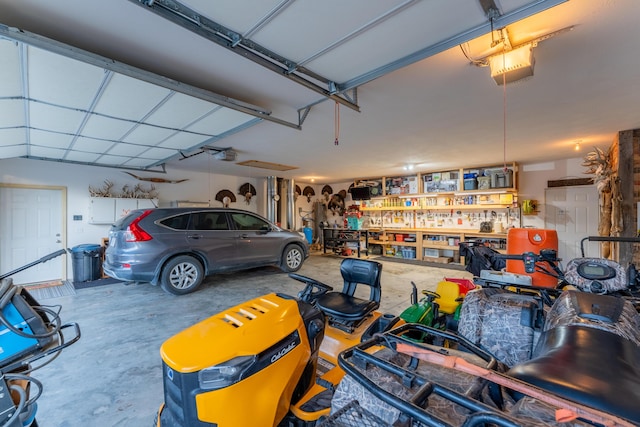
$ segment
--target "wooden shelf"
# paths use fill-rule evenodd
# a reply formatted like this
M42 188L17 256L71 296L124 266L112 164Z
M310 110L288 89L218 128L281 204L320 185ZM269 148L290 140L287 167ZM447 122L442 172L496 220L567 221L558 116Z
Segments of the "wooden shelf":
M421 207L416 206L406 207L398 206L400 207L361 207L361 211L418 211L441 210L452 210L456 211L475 210L485 210L505 209L513 207L512 203L507 204L484 204L462 205L440 205Z

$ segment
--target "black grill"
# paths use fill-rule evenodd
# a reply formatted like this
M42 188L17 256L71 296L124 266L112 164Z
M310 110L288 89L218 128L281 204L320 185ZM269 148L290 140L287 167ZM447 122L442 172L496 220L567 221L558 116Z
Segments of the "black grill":
M161 416L161 427L214 427L218 424L202 422L198 420L195 400L195 396L199 393L198 374L194 373L183 374L175 371L163 363L163 377L165 406Z

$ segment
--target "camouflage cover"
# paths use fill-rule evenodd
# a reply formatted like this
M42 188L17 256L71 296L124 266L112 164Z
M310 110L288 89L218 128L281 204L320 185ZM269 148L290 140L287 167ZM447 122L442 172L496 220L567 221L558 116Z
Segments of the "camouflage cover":
M640 315L635 309L632 303L619 297L602 295L594 296L590 294L582 294L577 291L564 291L556 300L553 306L549 312L543 329L546 331L561 325L583 325L611 332L630 340L640 346ZM585 298L597 298L602 301L601 310L609 302L619 304L621 309L616 309L617 318L612 321L606 320L600 320L592 316L586 317L580 313L581 309L579 304L580 300Z
M355 399L365 409L389 424L393 424L401 413L393 407L381 401L347 374L336 389L332 403L332 414ZM446 368L421 361L416 372L421 376L459 392L463 393L478 381L476 377ZM433 394L429 399L426 412L435 416L452 425L461 425L469 414L468 410L437 395ZM407 399L416 392L418 387L408 388L403 385L401 379L380 368L369 366L365 373L367 378L375 383L381 388L403 399ZM388 349L384 349L376 353L376 357L389 361L396 365L405 367L410 360L408 356L396 353ZM482 366L487 365L483 360L472 354L448 349L450 353L464 358L470 362ZM424 424L418 423L414 426L421 426Z
M578 421L559 423L555 421L555 409L551 406L526 396L516 402L502 387L500 391L504 407L503 412L497 409L488 391L487 382L476 377L444 367L426 362L421 360L416 371L417 375L434 383L462 393L467 392L468 396L492 407L515 420L520 427L537 427L541 425L557 427L583 427L589 425ZM337 387L332 403L331 418L338 415L356 401L363 410L382 420L381 426L395 425L400 415L400 411L378 399L350 376L346 375ZM434 394L429 397L427 405L423 405L424 411L436 417L448 425L462 426L471 412L447 399ZM381 388L402 399L408 399L416 391L417 386L411 389L402 385L402 380L382 369L369 365L365 372L367 378ZM409 360L408 356L395 353L387 348L376 353L376 357L389 361L399 366L406 366ZM470 353L447 349L449 354L461 357L470 362L482 366L486 366L485 362ZM357 423L329 424L325 425L356 426L370 425L362 421L361 425ZM414 420L410 426L421 427L425 425ZM435 346L428 346L435 350L439 348Z
M458 333L490 353L498 360L508 366L512 366L530 359L534 348L540 335L541 329L536 327L536 321L542 315L540 305L534 296L518 294L501 289L479 289L469 293L463 302L458 329Z
M599 258L575 258L568 262L564 273L565 281L584 292L597 293L609 293L626 289L628 288L627 274L620 264L612 260ZM586 263L591 263L608 266L614 269L615 273L615 277L609 279L599 280L595 281L591 279L587 279L581 276L578 271L578 267ZM592 286L593 282L598 282L598 286Z
M539 426L541 425L555 427L583 427L592 426L590 424L576 420L565 422L558 422L555 420L556 408L533 398L525 396L508 409L508 414L517 419L520 425L525 426Z

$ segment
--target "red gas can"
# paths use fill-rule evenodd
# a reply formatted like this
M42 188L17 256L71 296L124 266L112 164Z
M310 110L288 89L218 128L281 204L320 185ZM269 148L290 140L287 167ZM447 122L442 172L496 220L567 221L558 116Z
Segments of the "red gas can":
M507 254L517 255L529 252L539 254L541 249L552 249L558 251L558 239L556 230L528 228L513 228L508 231L507 240ZM531 276L532 284L534 286L552 288L557 285L558 279L554 277L540 272L534 273L526 273L524 263L519 260L507 260L506 265L506 271L519 274L523 274Z

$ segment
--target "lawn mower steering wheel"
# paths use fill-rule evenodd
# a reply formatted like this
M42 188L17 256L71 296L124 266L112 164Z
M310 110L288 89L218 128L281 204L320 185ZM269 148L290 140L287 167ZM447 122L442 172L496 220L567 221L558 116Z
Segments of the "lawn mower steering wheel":
M305 288L298 293L298 298L303 301L309 303L313 303L319 296L323 295L328 292L333 291L332 287L325 284L314 279L294 273L290 273L289 276L291 278L299 281L306 284Z
M427 297L428 301L432 302L433 301L436 299L438 299L442 297L437 293L432 291L424 290L421 293Z

